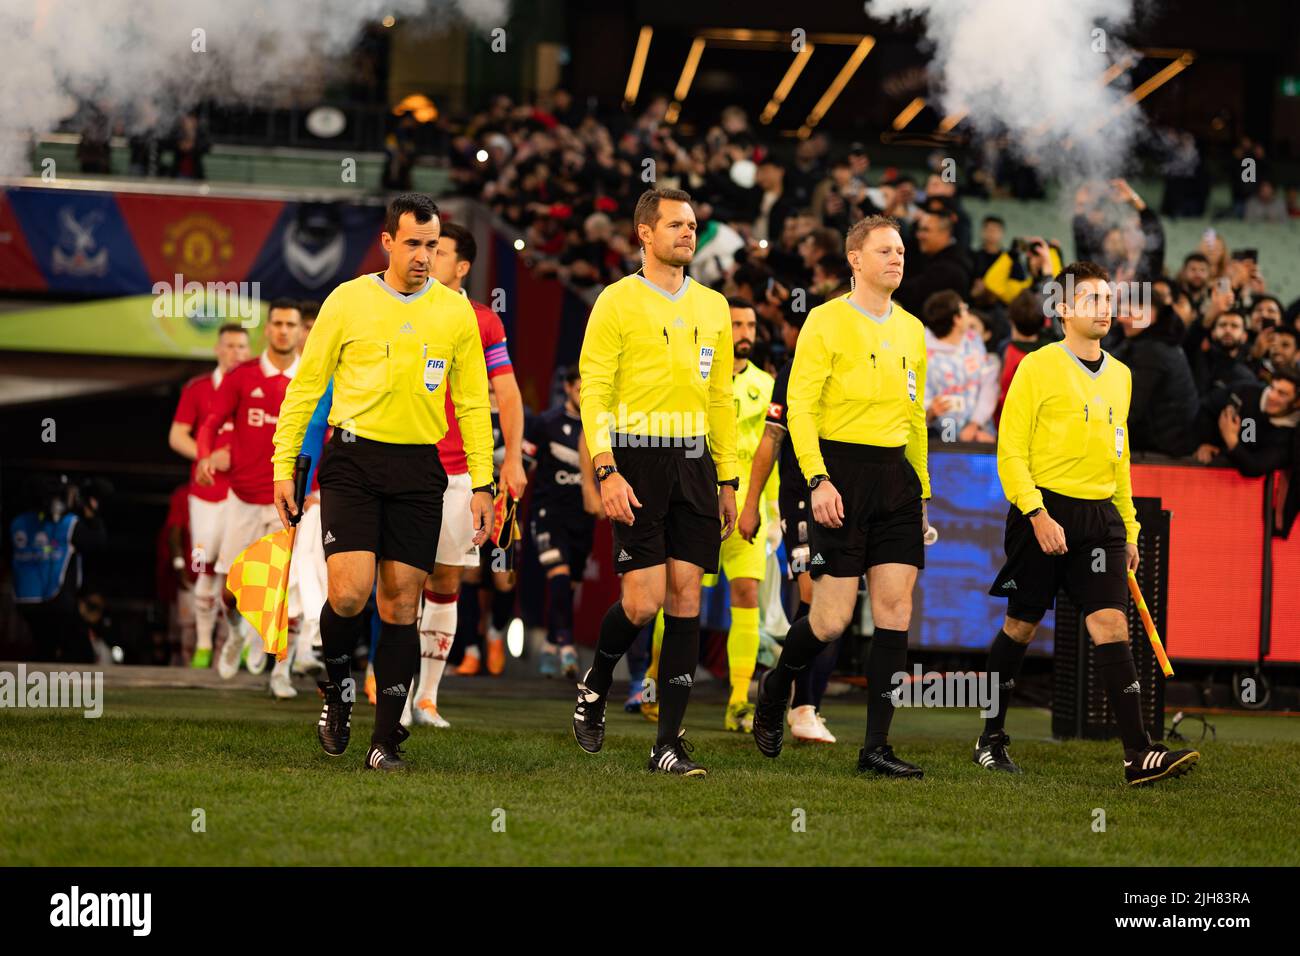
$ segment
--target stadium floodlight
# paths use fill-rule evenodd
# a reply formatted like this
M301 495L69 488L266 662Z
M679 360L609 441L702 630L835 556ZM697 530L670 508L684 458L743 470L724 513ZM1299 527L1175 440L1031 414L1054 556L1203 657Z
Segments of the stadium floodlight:
M679 116L682 104L688 95L695 76L707 42L705 38L697 36L693 41L685 62L674 93L674 98L665 114L665 122L669 124L675 124Z
M926 105L926 100L922 97L915 97L912 101L908 103L892 122L892 126L894 130L902 130L915 118Z
M813 52L815 44L808 42L797 53L791 63L759 118L760 123L764 125L770 124L779 111L790 91L805 67Z
M812 130L821 120L875 45L875 38L868 35L862 37L844 65L808 115L803 126L798 130L798 135L801 139L809 136Z
M653 26L643 26L640 31L632 65L625 90L624 101L625 106L630 106L636 101L644 71L653 34Z

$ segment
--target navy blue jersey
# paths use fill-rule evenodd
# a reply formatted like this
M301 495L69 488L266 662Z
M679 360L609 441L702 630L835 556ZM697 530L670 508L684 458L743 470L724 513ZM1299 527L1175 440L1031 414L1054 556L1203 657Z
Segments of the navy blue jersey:
M787 433L781 444L779 454L779 479L782 486L793 488L799 485L806 485L806 479L802 476L788 433L788 422L787 392L793 358L786 362L777 375L765 423L777 425Z
M582 433L581 418L569 414L564 405L558 405L527 421L525 428L525 455L536 460L532 497L534 510L541 506L560 510L569 515L582 515L583 511L578 443Z

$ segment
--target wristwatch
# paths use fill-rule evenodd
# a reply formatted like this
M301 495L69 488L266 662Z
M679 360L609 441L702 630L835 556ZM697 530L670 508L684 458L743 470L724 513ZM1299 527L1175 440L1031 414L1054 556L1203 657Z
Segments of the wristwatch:
M731 479L719 481L717 483L719 487L728 487L738 492L740 483L739 476Z
M1029 518L1033 518L1043 511L1043 507L1039 506L1041 507L1036 508L1025 514L1025 517Z
M495 498L498 489L496 483L494 482L485 485L472 488L472 493L486 492Z
M616 466L612 464L608 464L595 467L595 475L598 482L602 483L611 475L618 472Z
M809 489L814 490L824 481L829 481L829 476L825 474L819 474L812 477L809 481Z

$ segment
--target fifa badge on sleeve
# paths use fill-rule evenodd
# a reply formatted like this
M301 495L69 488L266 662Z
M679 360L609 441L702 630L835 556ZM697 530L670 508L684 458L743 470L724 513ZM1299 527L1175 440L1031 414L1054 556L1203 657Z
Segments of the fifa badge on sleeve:
M907 384L909 400L915 402L917 399L917 379L915 370L909 368L907 371Z
M701 346L699 356L699 368L702 379L707 379L711 369L715 348L706 346Z
M427 391L435 392L444 379L446 371L446 360L437 358L430 358L425 361L423 373L424 384Z
M1124 427L1118 425L1115 429L1115 450L1117 459L1122 459L1125 437Z

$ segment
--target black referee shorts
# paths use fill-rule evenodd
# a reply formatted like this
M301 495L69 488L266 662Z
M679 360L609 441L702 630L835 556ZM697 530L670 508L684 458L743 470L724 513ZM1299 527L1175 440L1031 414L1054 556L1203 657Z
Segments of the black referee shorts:
M319 472L321 495L323 545L327 558L335 552L370 551L380 560L392 560L431 572L436 558L447 478L435 445L403 445L373 441L354 435L351 440L343 440L344 430L336 429L325 451Z
M799 574L808 572L811 554L809 548L809 530L812 520L807 483L800 475L798 480L782 480L779 485L778 502L783 538L789 568L788 577L793 580Z
M987 593L1009 599L1008 614L1018 620L1037 622L1054 606L1057 593L1062 587L1085 616L1099 609L1114 608L1127 612L1128 602L1126 530L1113 501L1076 499L1041 488L1045 510L1064 530L1068 551L1063 555L1048 555L1039 545L1030 520L1014 505L1009 507L1005 530L1006 563Z
M592 547L594 527L594 518L581 509L580 505L576 508L545 503L535 507L530 523L530 532L540 566L545 569L566 564L570 569L570 575L576 579L581 578Z
M678 440L672 445L644 447L645 436L615 436L614 445L618 471L630 485L642 507L633 509L634 525L612 522L614 568L620 574L665 563L668 557L702 567L707 574L718 572L721 536L716 468L710 452L703 440ZM671 439L653 439L664 443Z
M842 497L845 517L840 528L828 528L809 518L810 572L815 579L823 575L856 578L874 566L891 563L924 567L921 482L905 455L905 447L889 448L821 439L820 446L830 480Z

